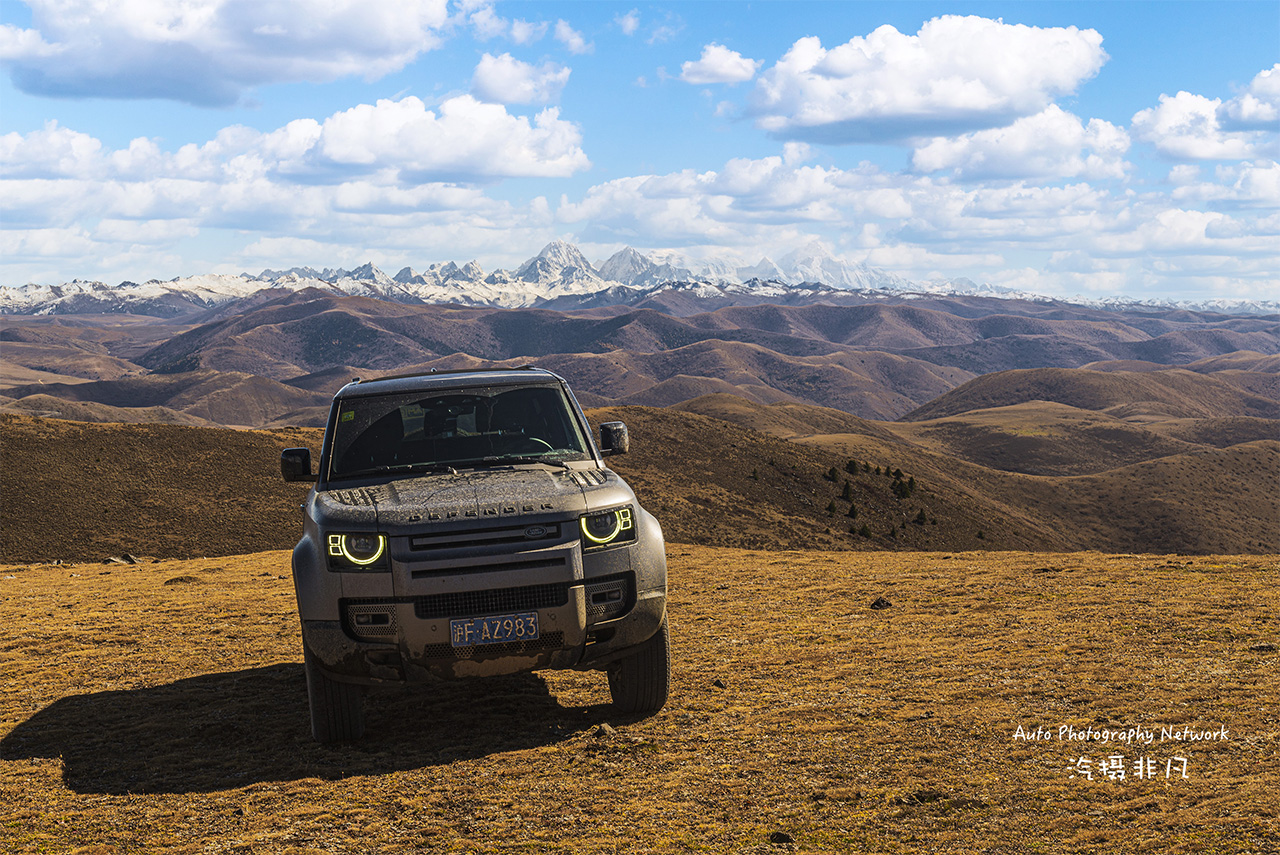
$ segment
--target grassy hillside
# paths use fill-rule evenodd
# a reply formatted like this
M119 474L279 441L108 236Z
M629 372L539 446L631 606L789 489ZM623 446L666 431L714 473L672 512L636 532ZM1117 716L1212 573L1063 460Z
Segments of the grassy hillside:
M1086 410L1111 412L1116 415L1154 414L1167 418L1213 418L1225 415L1280 419L1280 401L1244 391L1215 377L1184 370L1168 370L1156 372L1108 372L1054 368L1041 368L999 372L978 377L901 417L905 421L917 421L956 415L970 411L1040 401L1053 402Z
M683 410L617 406L587 411L592 423L621 419L632 429L632 453L609 461L659 518L670 541L761 549L931 550L950 549L1095 549L1142 552L1280 552L1280 440L1253 440L1223 448L1162 438L1178 454L1152 459L1148 446L1122 447L1126 433L1103 433L1115 454L1116 467L1068 477L1011 473L999 453L1024 448L1016 443L992 446L993 460L965 459L963 443L940 445L928 422L909 425L869 422L836 411L793 405L765 407L729 395L690 402ZM322 432L312 428L242 431L161 424L94 424L0 414L0 489L6 500L0 520L0 560L99 560L126 552L149 557L191 557L290 547L301 532L297 510L307 486L282 482L277 465L281 448L302 445L318 453ZM1028 437L1046 462L1076 442L1098 442L1087 430L1073 438ZM986 435L995 443L1007 425Z

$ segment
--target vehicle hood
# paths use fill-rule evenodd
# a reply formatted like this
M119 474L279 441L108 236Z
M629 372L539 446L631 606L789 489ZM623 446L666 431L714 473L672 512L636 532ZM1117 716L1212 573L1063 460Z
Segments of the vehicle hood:
M373 517L378 528L391 534L421 530L425 525L511 517L562 518L576 516L592 509L635 501L633 492L613 471L600 469L576 470L533 466L423 475L373 486L326 491L326 507L341 516L354 512Z

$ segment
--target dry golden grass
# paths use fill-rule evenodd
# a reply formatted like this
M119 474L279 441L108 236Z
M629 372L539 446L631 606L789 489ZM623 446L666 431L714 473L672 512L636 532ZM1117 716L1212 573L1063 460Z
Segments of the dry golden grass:
M675 676L671 701L661 714L641 721L612 716L603 674L566 672L378 691L369 698L369 738L355 746L323 748L311 743L287 552L136 565L0 566L0 816L0 852L13 853L566 851L571 852L1280 852L1280 595L1277 556L1141 556L1105 554L758 552L673 545L670 557ZM1155 728L1151 746L1014 740L1019 727ZM1071 779L1070 762L1124 755L1126 781ZM1227 741L1184 743L1159 740L1161 725L1229 730ZM1157 779L1135 781L1132 765L1141 756L1157 760ZM1164 779L1164 762L1186 756L1188 778Z

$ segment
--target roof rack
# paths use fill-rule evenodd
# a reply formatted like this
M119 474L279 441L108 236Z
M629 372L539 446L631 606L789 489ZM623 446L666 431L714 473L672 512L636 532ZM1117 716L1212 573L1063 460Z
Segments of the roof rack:
M507 372L525 370L539 370L537 366L531 363L514 367L482 368L466 368L438 370L434 369L424 372L414 372L402 374L381 376L367 379L355 378L350 382L355 384L420 377L426 377L453 374L468 373Z

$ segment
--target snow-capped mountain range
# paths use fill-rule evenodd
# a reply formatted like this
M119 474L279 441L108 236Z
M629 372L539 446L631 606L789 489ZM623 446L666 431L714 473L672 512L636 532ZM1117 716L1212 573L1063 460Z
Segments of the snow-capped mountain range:
M308 288L410 304L444 304L517 308L547 306L562 309L590 306L635 304L661 291L679 292L697 299L762 302L775 300L817 302L848 292L888 296L962 295L1037 300L1048 298L960 279L914 282L877 268L836 258L816 243L787 254L776 262L766 257L751 265L732 259L694 259L669 249L644 254L628 246L598 264L592 264L574 244L555 240L515 270L499 269L487 274L474 260L461 266L452 261L433 264L419 272L407 266L391 277L370 262L352 270L308 267L263 271L256 275L206 274L165 281L125 282L115 286L79 279L56 286L32 284L0 288L0 313L24 315L126 313L175 318L243 299L268 289L297 291ZM1267 314L1280 312L1280 302L1218 300L1192 304L1147 301L1135 304L1234 313ZM1070 301L1105 308L1136 302L1112 299L1099 301L1081 299Z

